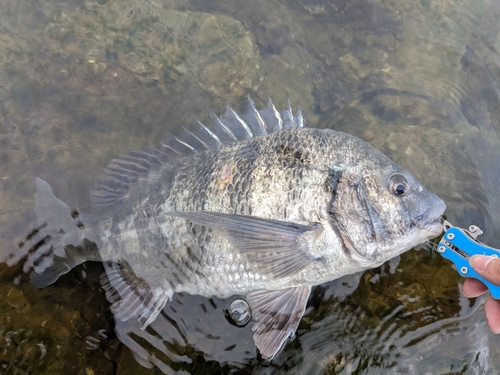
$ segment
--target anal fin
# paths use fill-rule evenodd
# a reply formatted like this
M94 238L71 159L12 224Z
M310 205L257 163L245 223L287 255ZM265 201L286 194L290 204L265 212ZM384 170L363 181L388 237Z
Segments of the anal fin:
M151 288L147 282L138 276L128 267L120 265L114 262L103 262L105 271L101 277L101 285L106 292L106 296L111 305L115 318L122 321L126 321L134 318L138 318L142 325L142 330L154 321L165 305L171 298L173 292L169 293L162 288Z
M310 286L302 286L298 287L272 291L262 290L249 293L247 297L247 301L251 307L253 319L256 321L253 327L255 344L261 353L262 357L266 359L272 359L290 336L293 336L304 313L311 288Z

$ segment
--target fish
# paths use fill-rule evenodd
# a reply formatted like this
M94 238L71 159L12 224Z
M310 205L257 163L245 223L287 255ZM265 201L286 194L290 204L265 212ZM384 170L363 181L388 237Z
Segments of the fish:
M184 129L179 136L168 134L158 145L131 152L112 161L102 172L91 195L92 205L87 212L78 212L56 197L48 183L40 178L35 179L35 214L43 241L39 241L25 261L23 269L30 274L31 283L38 288L46 287L84 261L101 261L105 270L100 280L115 317L120 320L139 319L143 329L153 322L176 292L223 298L235 295L245 296L252 313L254 342L262 358L271 360L294 334L304 313L312 287L348 275L376 267L442 232L441 217L447 206L440 198L430 192L408 172L368 143L352 135L332 130L307 127L300 105L294 113L287 94L287 108L278 111L269 96L266 106L259 110L249 96L240 114L228 106L221 118L210 110L210 125L199 122L195 130Z

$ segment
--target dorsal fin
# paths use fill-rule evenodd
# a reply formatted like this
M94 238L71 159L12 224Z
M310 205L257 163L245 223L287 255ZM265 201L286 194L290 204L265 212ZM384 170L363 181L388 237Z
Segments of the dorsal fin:
M242 114L241 113L241 118L247 123L254 136L258 136L267 134L266 125L264 120L259 112L256 108L254 103L252 99L248 95L247 99L246 106Z
M302 114L302 112L300 103L300 101L296 112L294 116L294 122L296 123L297 127L302 128L306 126L306 121Z
M283 120L279 112L274 105L270 97L268 95L268 103L266 107L259 111L266 124L267 133L270 134L282 129L283 129Z
M218 147L223 144L230 144L254 137L270 134L282 129L294 129L305 125L300 106L294 116L291 106L289 97L287 92L287 109L278 112L269 96L267 106L261 110L257 110L254 103L249 96L241 116L228 106L224 114L219 119L213 111L209 111L211 121L208 127L196 120L201 128L191 131L185 129L179 136L167 134L157 147L147 147L127 154L111 161L109 165L102 171L96 187L91 194L92 203L96 207L103 207L113 205L127 197L131 189L141 178L145 178L153 171L164 165L173 165L176 159Z
M288 93L286 91L287 107L285 110L280 111L281 116L283 120L283 127L284 129L288 129L295 128L295 124L293 120L293 112L291 106L290 99Z
M114 204L128 195L131 185L136 183L141 177L147 175L152 168L157 167L168 162L168 160L175 156L174 151L169 149L162 144L155 148L147 147L137 151L133 151L117 159L112 160L99 176L97 186L91 193L92 204L97 207L106 207Z
M235 135L238 141L240 141L251 138L253 137L253 133L245 121L229 106L227 106L226 111L220 119L221 121L226 127L231 129L233 134Z

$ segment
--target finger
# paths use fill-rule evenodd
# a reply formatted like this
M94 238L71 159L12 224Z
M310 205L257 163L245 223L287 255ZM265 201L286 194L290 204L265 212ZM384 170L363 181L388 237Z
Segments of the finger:
M492 332L496 334L500 333L500 301L495 299L490 296L488 296L487 300L484 307L487 321L488 325Z
M462 293L468 298L474 298L479 296L488 290L488 288L480 281L476 279L471 278L467 278L464 282L462 289Z
M489 281L495 284L500 285L500 259L494 257L479 255L474 255L469 262L476 272L483 277Z

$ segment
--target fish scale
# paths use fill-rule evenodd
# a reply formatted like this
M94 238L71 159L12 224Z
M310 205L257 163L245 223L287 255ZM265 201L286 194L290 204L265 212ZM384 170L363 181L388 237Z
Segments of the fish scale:
M44 180L36 179L35 212L38 221L48 223L39 233L50 236L30 255L25 268L35 267L30 276L34 286L43 287L52 283L73 267L87 260L102 260L105 270L101 282L116 318L120 320L139 319L146 329L177 291L224 298L234 294L245 295L253 313L255 343L263 358L271 359L295 331L304 312L311 286L374 267L442 232L439 219L446 206L437 196L428 192L412 175L365 142L351 135L327 129L306 128L300 107L294 115L288 96L287 109L278 112L270 98L265 108L258 110L249 98L241 114L228 107L220 118L210 111L211 122L207 127L199 122L199 129L184 132L177 136L167 135L158 146L135 151L112 161L102 173L91 195L93 206L90 213L82 215L83 226L74 224L70 208L54 196L49 185Z

